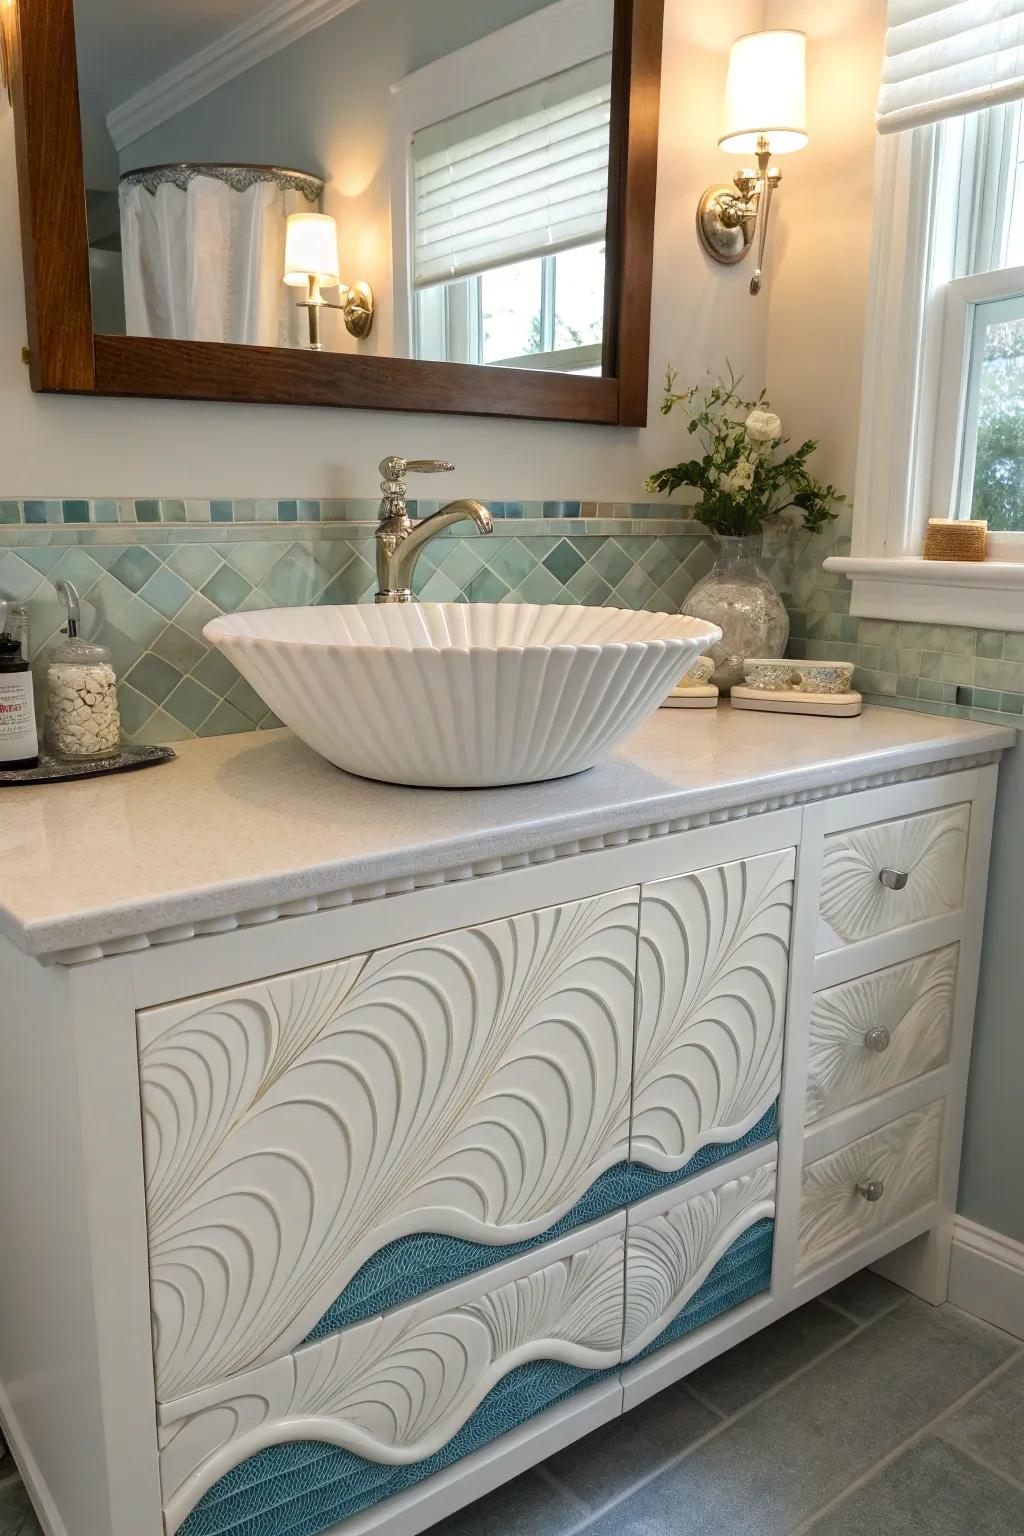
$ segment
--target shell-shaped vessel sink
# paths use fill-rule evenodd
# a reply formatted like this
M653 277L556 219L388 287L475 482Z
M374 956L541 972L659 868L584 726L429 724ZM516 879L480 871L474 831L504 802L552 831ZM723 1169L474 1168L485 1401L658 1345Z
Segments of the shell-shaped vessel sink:
M205 626L205 638L224 652L279 719L332 764L363 777L411 786L478 787L533 782L569 775L591 767L654 712L701 652L721 638L716 626L687 616L584 606L409 603L261 610L222 616Z

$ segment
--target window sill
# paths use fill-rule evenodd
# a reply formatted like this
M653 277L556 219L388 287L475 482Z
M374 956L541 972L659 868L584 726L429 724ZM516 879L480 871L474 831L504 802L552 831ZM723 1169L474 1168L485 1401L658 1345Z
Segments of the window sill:
M1024 628L1024 560L988 560L979 563L927 561L917 557L889 558L832 557L824 560L824 569L846 575L852 584L851 612L854 616L1022 632Z

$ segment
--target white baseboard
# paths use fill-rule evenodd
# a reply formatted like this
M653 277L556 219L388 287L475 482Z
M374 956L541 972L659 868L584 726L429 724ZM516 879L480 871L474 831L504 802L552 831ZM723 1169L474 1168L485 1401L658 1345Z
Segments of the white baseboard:
M949 1285L949 1301L960 1308L1024 1340L1024 1245L991 1230L958 1216L954 1228Z

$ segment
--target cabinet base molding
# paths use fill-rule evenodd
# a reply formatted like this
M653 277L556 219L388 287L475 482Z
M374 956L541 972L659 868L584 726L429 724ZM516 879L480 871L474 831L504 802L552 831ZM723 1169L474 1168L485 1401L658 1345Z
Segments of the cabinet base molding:
M975 1316L1024 1340L1024 1245L958 1215L954 1224L949 1284L949 1301Z

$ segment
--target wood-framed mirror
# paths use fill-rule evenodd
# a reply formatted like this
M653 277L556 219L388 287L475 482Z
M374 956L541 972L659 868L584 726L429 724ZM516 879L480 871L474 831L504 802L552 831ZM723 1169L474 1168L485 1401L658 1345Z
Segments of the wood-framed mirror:
M664 0L330 0L36 0L9 0L4 10L15 116L32 387L37 391L459 413L637 426L646 423L652 259Z

